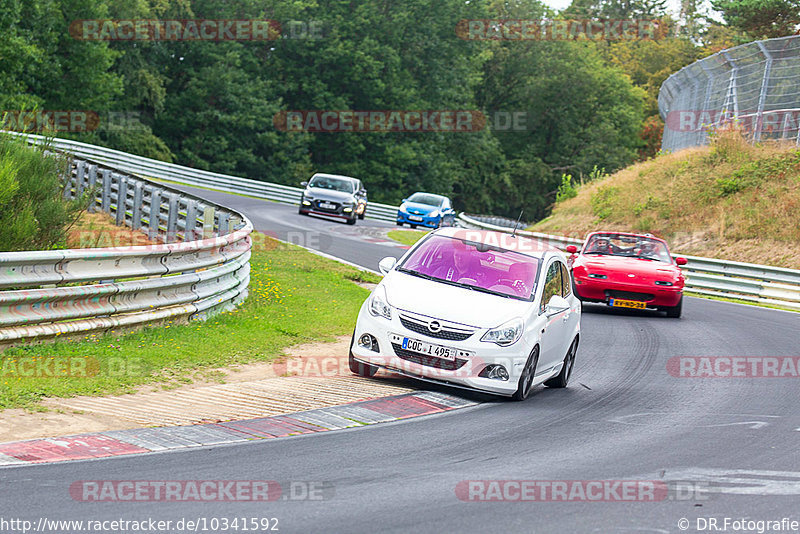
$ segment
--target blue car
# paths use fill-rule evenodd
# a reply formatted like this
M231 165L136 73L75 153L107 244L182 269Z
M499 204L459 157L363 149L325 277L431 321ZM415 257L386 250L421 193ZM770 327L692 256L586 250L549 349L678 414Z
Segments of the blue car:
M443 226L454 226L456 213L452 206L449 198L439 195L421 192L416 192L408 198L404 199L397 213L396 225L401 226L405 223L409 224L412 229L421 226L436 228Z

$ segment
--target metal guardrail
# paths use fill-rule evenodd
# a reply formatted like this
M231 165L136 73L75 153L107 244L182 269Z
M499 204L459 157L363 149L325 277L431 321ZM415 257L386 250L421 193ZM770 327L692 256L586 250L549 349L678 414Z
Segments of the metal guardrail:
M110 212L118 224L145 231L156 245L43 251L7 252L0 254L0 344L4 345L23 340L127 327L177 318L202 319L232 308L247 297L252 225L242 214L163 185L82 160L72 159L63 194L66 199L96 192L89 209Z
M689 262L682 268L686 277L686 289L694 294L735 299L762 304L773 305L800 310L800 270L692 256L682 255ZM517 234L537 239L562 250L568 245L582 246L584 241L580 239L519 230ZM482 222L462 213L458 216L462 226L511 233L511 228Z
M111 149L64 139L53 138L48 140L53 148L123 171L139 176L174 182L191 186L256 197L288 204L298 205L302 188L294 187L199 170L126 153ZM369 201L366 217L378 220L395 222L398 207ZM26 135L31 143L45 143L45 137L36 135Z

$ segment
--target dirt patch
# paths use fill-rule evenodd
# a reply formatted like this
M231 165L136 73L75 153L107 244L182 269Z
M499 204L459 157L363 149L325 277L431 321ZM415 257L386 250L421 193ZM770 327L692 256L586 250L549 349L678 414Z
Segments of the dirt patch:
M413 391L410 382L396 375L379 373L375 379L360 378L349 373L347 362L350 336L341 336L335 342L298 345L286 350L286 358L274 363L256 363L214 370L210 375L220 377L219 381L200 381L165 391L160 387L146 386L134 394L106 397L50 398L41 403L49 412L29 412L17 409L0 412L0 441L10 441L133 428L214 422L277 415Z
M140 246L157 244L149 239L145 233L139 230L134 230L126 226L117 226L113 218L105 212L94 213L84 212L76 223L69 231L67 237L67 248L94 248Z

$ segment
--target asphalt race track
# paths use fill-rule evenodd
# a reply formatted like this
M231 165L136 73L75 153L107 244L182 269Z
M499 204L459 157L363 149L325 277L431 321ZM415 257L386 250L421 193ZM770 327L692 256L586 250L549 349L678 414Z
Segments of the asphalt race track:
M445 414L356 429L193 450L88 461L0 469L0 517L67 519L120 519L277 518L280 532L708 532L706 519L715 518L720 532L725 520L779 521L784 518L800 521L800 409L800 378L679 378L668 373L667 360L679 356L798 356L800 314L691 298L685 301L683 319L668 319L654 312L616 311L597 305L584 306L582 339L570 387L565 390L536 389L527 401L518 403L473 395L486 403ZM280 500L268 503L219 502L209 503L89 503L73 501L68 490L75 480L267 480L327 484L323 500ZM258 229L279 236L317 235L324 251L372 269L382 256L403 254L402 248L367 241L371 230L391 226L366 220L351 228L342 222L298 215L295 207L203 191L204 195L247 213ZM663 500L648 502L463 502L455 489L466 481L496 480L577 481L661 480L670 490Z

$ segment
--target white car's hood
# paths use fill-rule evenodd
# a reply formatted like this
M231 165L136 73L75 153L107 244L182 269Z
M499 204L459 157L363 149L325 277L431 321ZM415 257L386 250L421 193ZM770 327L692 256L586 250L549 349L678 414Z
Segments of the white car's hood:
M394 308L428 316L444 321L457 323L479 328L494 328L511 319L524 316L532 306L530 302L483 293L421 278L392 270L384 279L381 285L385 287L389 304Z

